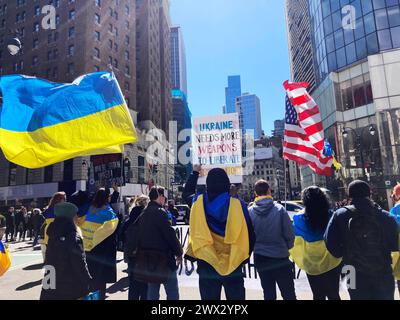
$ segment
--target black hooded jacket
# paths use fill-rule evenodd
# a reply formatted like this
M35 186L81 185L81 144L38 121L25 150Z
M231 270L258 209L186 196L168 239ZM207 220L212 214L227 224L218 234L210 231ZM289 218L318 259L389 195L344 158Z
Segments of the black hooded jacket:
M52 224L48 228L47 233L49 237L45 260L45 265L54 267L56 276L55 285L55 289L50 289L46 290L42 287L41 300L76 300L85 297L89 292L89 287L91 279L87 265L84 251L82 238L78 232L76 227L72 220L64 218L56 218Z

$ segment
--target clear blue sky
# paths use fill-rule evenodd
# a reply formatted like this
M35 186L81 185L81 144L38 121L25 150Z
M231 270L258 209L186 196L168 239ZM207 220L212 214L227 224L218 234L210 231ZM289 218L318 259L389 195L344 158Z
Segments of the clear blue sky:
M187 64L189 106L194 116L222 114L222 107L225 103L225 89L228 75L241 75L242 85L242 91L257 94L261 101L262 126L268 136L273 128L273 120L284 118L284 90L281 84L290 77L288 57L288 50L283 0L171 0L171 16L173 25L181 25L186 48Z

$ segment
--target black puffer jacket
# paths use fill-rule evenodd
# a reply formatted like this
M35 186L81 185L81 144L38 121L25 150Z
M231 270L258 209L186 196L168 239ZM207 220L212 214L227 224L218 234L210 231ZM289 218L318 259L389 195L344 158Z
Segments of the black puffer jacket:
M46 290L42 289L41 300L75 300L85 297L89 292L89 286L91 281L91 277L89 273L84 252L82 239L77 230L72 220L61 218L56 218L52 224L48 228L47 233L49 237L45 260L45 265L54 266L56 274L55 289Z

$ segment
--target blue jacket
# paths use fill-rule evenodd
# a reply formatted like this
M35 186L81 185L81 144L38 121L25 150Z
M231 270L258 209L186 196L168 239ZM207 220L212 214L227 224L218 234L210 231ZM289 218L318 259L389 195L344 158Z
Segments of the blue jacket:
M383 231L385 238L384 240L386 249L385 252L387 263L387 272L392 273L391 263L392 263L391 253L399 250L398 237L398 227L394 218L390 216L388 212L380 208L371 201L367 199L358 199L351 202L357 209L365 214L369 213L372 214L378 212L379 220L382 224ZM347 236L349 231L348 225L352 215L350 211L345 208L341 208L335 212L329 223L324 237L328 251L334 256L338 258L344 257L343 263L347 264L344 256Z
M272 258L286 258L290 256L289 251L294 245L295 236L291 220L288 214L283 206L274 202L273 199L264 199L255 202L255 203L249 210L250 215L254 229L256 238L254 250L254 254Z

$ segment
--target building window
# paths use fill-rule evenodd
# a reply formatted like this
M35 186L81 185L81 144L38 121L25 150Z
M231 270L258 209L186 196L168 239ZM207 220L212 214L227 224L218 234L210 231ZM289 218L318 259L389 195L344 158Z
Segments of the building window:
M100 32L99 31L95 31L95 40L100 41L101 37Z
M38 22L37 22L35 22L33 28L33 32L39 32L39 27L40 29L39 24Z
M53 181L53 167L52 165L50 166L45 167L44 172L44 183L49 183Z
M17 169L17 165L13 163L10 162L9 165L9 186L16 186Z
M73 56L74 54L74 45L70 45L68 48L68 54L69 56Z
M76 12L73 8L73 10L70 10L69 13L69 20L75 20L76 16Z
M75 63L71 63L69 64L68 65L68 74L74 74L75 69L74 64Z
M73 38L75 35L75 28L74 27L70 27L69 30L69 34L68 32L69 38Z
M95 14L95 21L97 24L101 24L100 14L99 16L99 14Z
M100 50L98 48L94 48L94 57L99 58L100 58Z
M96 6L100 8L101 6L101 0L95 0L95 2Z
M73 159L69 159L71 160L64 161L64 165L63 180L66 181L72 181L73 179Z

